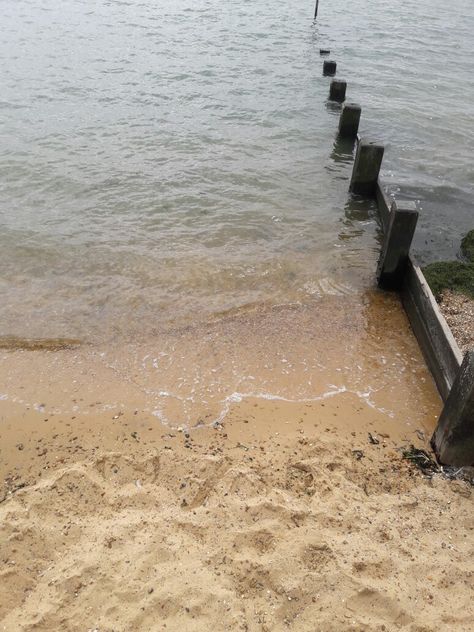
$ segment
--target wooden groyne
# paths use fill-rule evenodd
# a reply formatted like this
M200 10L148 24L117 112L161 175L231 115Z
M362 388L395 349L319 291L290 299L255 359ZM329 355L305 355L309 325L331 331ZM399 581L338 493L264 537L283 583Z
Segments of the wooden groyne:
M440 309L425 277L410 250L418 219L418 211L414 202L400 198L393 199L388 196L380 174L384 153L384 145L370 141L359 135L361 108L359 104L347 103L342 106L339 122L339 137L355 140L356 149L349 189L351 194L373 199L377 202L378 214L383 234L383 242L377 268L377 283L382 290L399 292L407 316L444 403L437 427L432 438L432 446L440 462L447 465L462 466L474 465L474 351L467 352L464 358ZM333 80L330 87L329 100L344 103L346 96L347 82ZM326 59L323 63L323 75L330 77L336 75L337 61ZM330 54L329 50L320 48L320 55L325 56Z
M447 465L465 466L474 464L474 352L468 352L464 358L441 311L421 269L410 252L418 218L418 212L413 202L401 199L392 200L387 195L379 174L383 153L383 146L369 143L359 138L350 186L352 192L376 199L379 218L383 233L383 242L377 269L377 281L380 288L389 291L398 291L412 328L444 403L432 441L433 448L440 462Z

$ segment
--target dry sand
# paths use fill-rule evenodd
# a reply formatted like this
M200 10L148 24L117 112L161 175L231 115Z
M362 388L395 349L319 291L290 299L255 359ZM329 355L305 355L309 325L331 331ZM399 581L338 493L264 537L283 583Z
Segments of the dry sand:
M425 478L401 458L400 448L414 443L425 447L441 404L396 299L373 295L362 300L334 299L316 315L311 311L272 312L270 316L260 313L223 321L203 331L182 331L156 343L163 353L173 350L182 363L167 364L161 372L156 348L148 365L142 348L115 353L95 350L5 350L0 362L3 399L0 403L0 474L3 487L0 496L0 630L124 632L170 630L291 630L322 632L473 630L474 614L474 517L472 489L464 482ZM159 390L164 383L167 389L201 358L198 372L210 378L220 366L219 398L199 392L199 400L182 397L178 408L169 405L170 393ZM286 395L305 381L307 390L292 401ZM193 372L185 386L195 395L199 386ZM172 420L183 418L187 403L187 426L180 432ZM161 400L168 426L155 410ZM225 364L231 345L233 361ZM242 392L254 383L254 394ZM244 381L241 367L251 370ZM206 408L213 414L203 421Z

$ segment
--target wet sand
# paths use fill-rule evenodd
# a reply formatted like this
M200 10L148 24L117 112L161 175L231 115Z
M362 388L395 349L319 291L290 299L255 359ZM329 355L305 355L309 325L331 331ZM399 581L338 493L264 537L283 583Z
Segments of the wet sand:
M441 404L397 299L375 292L360 296L330 297L316 304L247 309L200 326L158 333L153 341L138 341L101 348L84 345L70 349L4 350L0 363L0 470L2 485L0 509L0 622L4 630L96 630L103 632L138 630L393 630L428 632L441 629L468 631L473 615L472 531L474 527L471 490L465 483L425 479L402 459L400 449L408 445L426 446Z

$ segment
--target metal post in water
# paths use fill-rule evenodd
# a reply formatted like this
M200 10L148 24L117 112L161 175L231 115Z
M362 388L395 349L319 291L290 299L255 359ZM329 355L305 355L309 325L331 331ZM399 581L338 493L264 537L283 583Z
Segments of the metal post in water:
M358 133L361 114L361 109L360 105L353 103L346 103L343 107L340 117L339 124L339 136L344 137L355 139Z
M314 19L316 19L318 14L319 0L316 0L315 11L314 15Z

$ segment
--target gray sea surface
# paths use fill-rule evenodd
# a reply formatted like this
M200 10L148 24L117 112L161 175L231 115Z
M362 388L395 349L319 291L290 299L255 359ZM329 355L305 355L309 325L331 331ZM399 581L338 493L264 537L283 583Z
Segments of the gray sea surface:
M374 205L347 194L354 148L336 141L339 108L327 102L329 79L322 77L321 47L330 48L338 66L338 77L348 80L348 98L362 105L361 134L386 145L383 174L393 193L418 201L422 212L414 249L421 262L457 256L461 236L473 226L473 129L474 7L471 0L407 0L401 4L382 0L321 0L318 21L313 23L314 4L305 0L142 0L85 2L80 0L0 0L0 335L27 337L74 337L89 341L146 336L163 327L181 325L254 304L317 301L323 294L355 294L373 285L380 238Z

